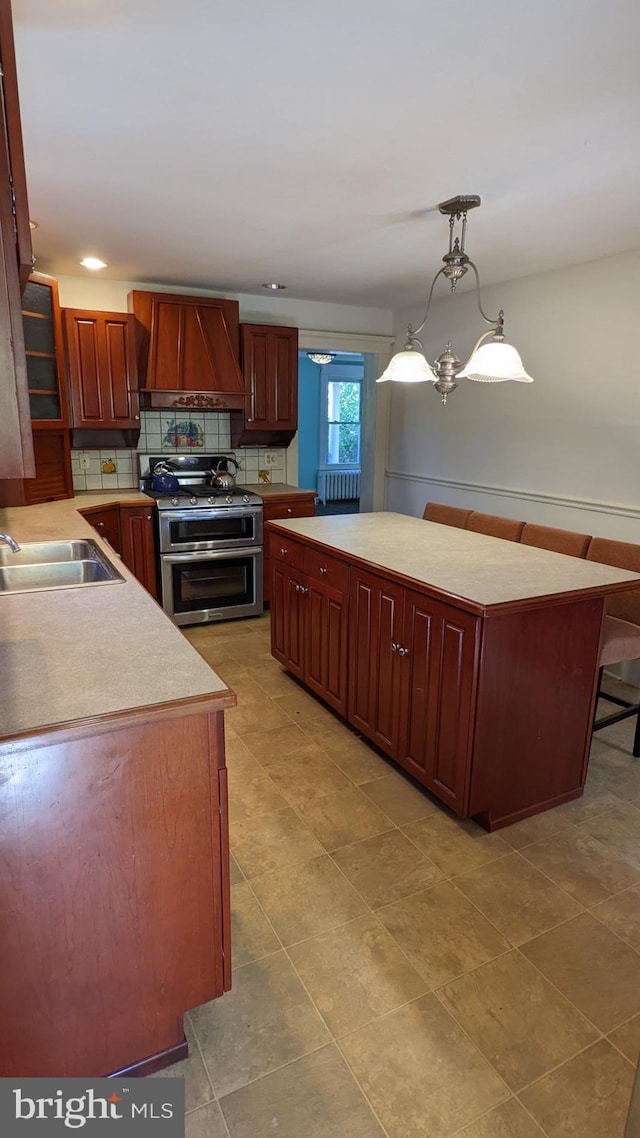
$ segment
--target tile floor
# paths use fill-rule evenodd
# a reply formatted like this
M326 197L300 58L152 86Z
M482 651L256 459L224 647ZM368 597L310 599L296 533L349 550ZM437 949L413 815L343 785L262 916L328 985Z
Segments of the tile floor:
M640 761L630 756L630 725L617 724L594 740L587 791L581 800L489 836L471 821L462 822L404 777L290 678L270 656L268 618L186 630L187 638L238 693L238 707L227 715L233 922L234 985L231 993L189 1014L191 1057L165 1073L186 1078L187 1138L450 1138L622 1138L640 1042Z

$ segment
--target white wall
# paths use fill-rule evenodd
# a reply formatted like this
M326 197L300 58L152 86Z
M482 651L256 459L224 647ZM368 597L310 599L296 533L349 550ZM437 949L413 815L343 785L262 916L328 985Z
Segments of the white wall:
M462 380L444 408L431 385L392 385L386 485L387 508L419 515L428 499L636 542L640 541L640 251L482 289L483 308L491 316L504 307L506 340L515 343L534 384L480 384ZM422 341L431 362L445 348L447 339L464 362L484 327L470 291L452 297L441 283L443 299L434 304ZM395 333L401 343L408 319L418 325L424 313L415 309L396 314Z
M91 308L104 311L127 311L127 294L134 289L225 297L239 301L241 320L245 322L280 324L286 326L332 331L387 335L392 333L393 322L391 310L294 299L284 294L275 295L271 294L257 295L189 288L168 285L110 280L87 274L82 277L58 276L60 303L63 307Z

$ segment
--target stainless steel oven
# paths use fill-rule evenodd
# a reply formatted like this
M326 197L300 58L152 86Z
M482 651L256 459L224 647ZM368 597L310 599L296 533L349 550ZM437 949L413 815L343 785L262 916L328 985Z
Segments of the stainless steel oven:
M195 552L161 554L162 605L178 625L184 625L256 615L263 611L262 595L263 553L261 546L248 549L220 549Z
M140 488L156 499L158 511L159 543L163 607L179 626L258 615L263 611L263 522L262 501L258 495L234 485L217 490L210 471L216 470L224 456L164 455L140 460L149 464L140 481ZM169 468L179 487L163 492L153 489L155 466L158 462Z

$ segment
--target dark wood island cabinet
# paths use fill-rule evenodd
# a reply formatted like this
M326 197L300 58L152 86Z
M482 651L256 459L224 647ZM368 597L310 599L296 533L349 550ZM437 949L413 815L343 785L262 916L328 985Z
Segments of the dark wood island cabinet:
M473 816L490 831L581 796L586 776L597 679L602 616L607 595L638 586L638 577L623 570L396 514L382 513L273 522L269 535L272 582L272 653L299 679L461 817Z

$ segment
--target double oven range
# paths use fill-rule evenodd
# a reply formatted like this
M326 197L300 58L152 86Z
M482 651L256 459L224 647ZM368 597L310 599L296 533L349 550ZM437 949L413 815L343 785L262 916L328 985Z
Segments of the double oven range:
M263 518L262 499L257 495L238 486L228 490L214 488L212 474L225 455L198 456L175 454L141 457L140 489L156 500L163 608L179 626L258 615L263 611ZM179 484L179 490L162 492L152 489L153 471L158 463L168 463Z

